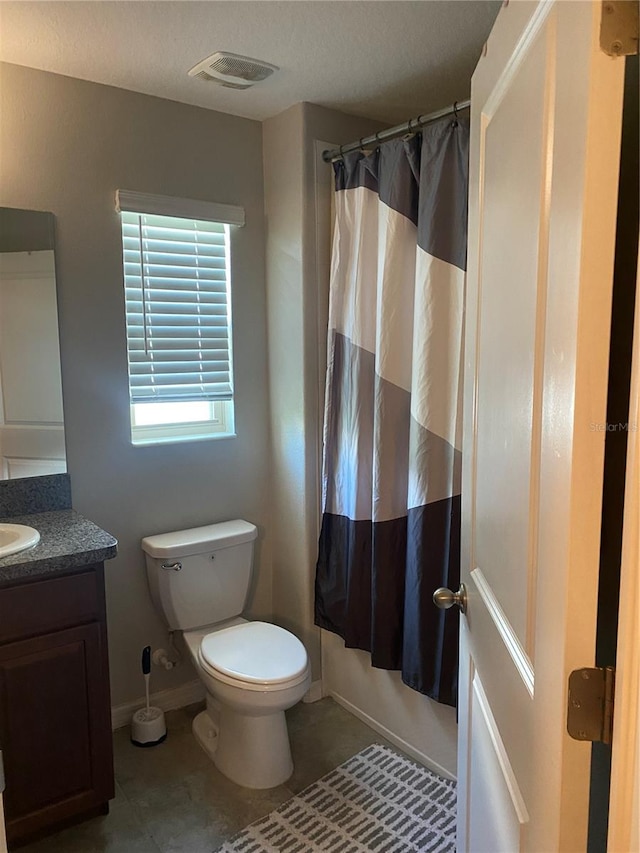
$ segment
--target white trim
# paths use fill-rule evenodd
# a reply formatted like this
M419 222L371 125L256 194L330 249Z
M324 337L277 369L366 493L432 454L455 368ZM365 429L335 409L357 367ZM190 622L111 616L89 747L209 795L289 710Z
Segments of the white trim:
M534 673L532 664L509 620L497 599L490 585L478 566L470 573L483 602L499 633L509 654L513 661L524 684L533 699L534 693Z
M175 688L163 690L150 695L150 704L165 711L174 710L204 700L206 695L204 684L199 680L193 680ZM114 731L129 724L134 712L145 705L144 696L136 700L116 706L111 708L112 730Z
M476 671L473 676L472 687L480 711L490 738L497 761L499 765L518 820L521 825L529 823L529 815L523 797L493 714L486 694Z
M482 116L489 122L494 116L504 97L528 55L533 42L540 32L554 6L554 0L540 0L528 23L521 35L499 79L498 83L488 97L482 110Z
M243 207L199 200L171 197L118 189L115 194L115 208L118 213L125 211L140 213L163 215L222 223L241 227L245 225L245 211Z
M337 693L333 691L329 691L328 695L332 697L336 702L352 714L384 737L395 746L414 759L441 777L455 781L456 777L428 756L398 736L385 726Z
M316 702L324 698L323 682L320 678L319 680L313 681L309 689L302 699L303 703L307 704Z

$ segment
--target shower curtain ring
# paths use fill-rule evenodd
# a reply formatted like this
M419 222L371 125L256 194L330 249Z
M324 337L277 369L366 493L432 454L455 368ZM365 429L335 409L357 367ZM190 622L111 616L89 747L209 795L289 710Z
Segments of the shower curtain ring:
M453 105L453 109L454 117L453 126L456 127L458 126L458 111L457 106L458 102L454 101Z

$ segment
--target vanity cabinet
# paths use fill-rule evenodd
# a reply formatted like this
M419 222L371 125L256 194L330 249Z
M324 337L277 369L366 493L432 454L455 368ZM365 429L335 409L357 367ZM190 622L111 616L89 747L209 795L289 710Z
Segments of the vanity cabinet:
M102 562L57 575L22 580L0 587L0 747L3 751L6 781L4 802L9 848L50 829L106 810L114 792L107 640L103 568Z

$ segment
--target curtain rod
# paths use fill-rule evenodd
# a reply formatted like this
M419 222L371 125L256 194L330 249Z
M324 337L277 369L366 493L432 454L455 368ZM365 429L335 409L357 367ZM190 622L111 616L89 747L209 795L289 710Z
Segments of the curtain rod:
M336 148L323 151L322 158L326 163L339 158L346 153L357 150L373 143L379 143L405 134L445 116L467 109L470 105L470 100L460 101L449 106L429 114L421 115L404 123L384 130L372 135L362 138L355 142L343 145Z

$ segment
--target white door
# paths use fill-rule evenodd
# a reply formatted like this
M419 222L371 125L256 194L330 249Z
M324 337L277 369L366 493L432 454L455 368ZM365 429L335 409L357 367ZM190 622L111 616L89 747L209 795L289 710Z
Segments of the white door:
M467 615L461 621L459 736L459 851L551 853L586 850L591 744L572 740L566 733L567 676L572 669L594 665L599 546L609 338L624 63L599 51L600 2L512 2L502 8L472 81L469 259L466 312L463 489L462 579L468 591Z

